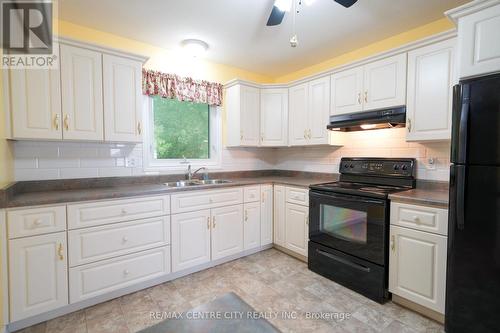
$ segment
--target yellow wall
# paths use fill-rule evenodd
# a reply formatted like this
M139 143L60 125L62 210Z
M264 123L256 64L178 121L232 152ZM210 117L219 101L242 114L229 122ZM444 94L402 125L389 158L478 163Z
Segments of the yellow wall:
M183 56L177 52L167 50L141 42L101 31L88 28L65 21L59 21L58 26L59 35L123 50L148 56L151 59L146 63L145 67L169 73L174 73L183 76L189 76L195 78L224 83L236 77L247 80L263 83L269 83L273 82L273 78L234 67L207 61L201 59Z
M346 53L328 60L279 77L275 78L275 82L283 83L299 79L305 76L311 75L323 71L358 60L392 49L417 40L442 32L455 28L453 23L445 17L441 19L419 27L379 41L368 45L359 49Z

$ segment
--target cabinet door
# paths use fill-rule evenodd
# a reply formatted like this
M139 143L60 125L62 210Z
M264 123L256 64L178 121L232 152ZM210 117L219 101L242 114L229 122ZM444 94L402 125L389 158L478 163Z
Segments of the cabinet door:
M12 136L16 139L62 139L61 116L61 105L60 76L59 70L53 69L49 70L29 69L16 69L9 71L10 81L10 110L12 118L13 131Z
M451 136L452 98L453 63L454 57L455 39L451 39L440 43L434 44L412 51L408 53L408 80L407 103L407 126L408 130L407 141L443 140L449 140Z
M500 72L500 43L498 43L498 33L500 30L500 4L496 5L463 17L459 19L458 29L459 43L460 78L472 77L496 72Z
M210 262L210 229L211 227L210 210L203 210L201 211L172 215L171 220L171 226L172 230L171 234L172 258L172 271L175 272L205 263Z
M22 238L9 241L9 257L10 299L11 321L16 321L52 310L68 304L68 290L66 232Z
M406 53L404 53L365 65L364 68L364 90L363 94L364 104L363 110L371 110L405 105L406 99Z
M260 93L261 105L260 110L261 146L286 146L288 142L288 89L262 89Z
M331 115L337 115L362 111L363 107L362 91L363 89L363 67L359 67L333 74L331 77Z
M261 185L261 202L260 206L261 210L260 222L261 236L260 235L261 242L261 246L272 244L273 240L273 185Z
M260 202L253 202L244 204L244 227L243 231L244 237L244 250L247 250L255 248L260 247L261 243L261 225L260 227L261 209Z
M330 106L330 77L326 77L310 81L308 87L309 92L308 97L308 117L309 123L308 134L309 144L315 145L328 143L328 133L327 126L329 122Z
M274 188L274 243L280 246L285 246L285 186L279 185L275 185Z
M105 54L103 57L103 77L104 101L104 118L105 130L104 132L106 141L141 142L142 140L141 80L142 80L141 74L142 64L137 61L125 58Z
M243 237L243 205L233 205L235 206L230 206L212 209L212 260L220 259L243 251L244 242Z
M102 57L101 53L81 48L65 45L60 45L61 67L61 83L62 99L63 129L63 138L71 140L87 140L100 141L104 139L103 130L103 109L102 86Z
M308 225L308 216L309 208L304 206L297 205L289 203L286 203L285 234L285 247L288 249L304 256L307 256L307 237L306 237Z
M308 84L305 83L289 88L289 144L292 146L298 145L298 146L307 144L308 115Z
M246 146L258 146L260 141L260 89L252 87L241 86L241 107L240 111L241 113L240 117L241 125L241 145Z
M395 226L391 226L390 237L391 244L389 268L389 291L395 294L440 313L444 313L445 307L446 262L447 250L447 238L439 235L399 227Z

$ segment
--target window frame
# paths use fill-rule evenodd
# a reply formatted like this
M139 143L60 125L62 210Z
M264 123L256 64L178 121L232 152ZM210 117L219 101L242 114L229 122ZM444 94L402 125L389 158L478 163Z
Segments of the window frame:
M202 167L206 167L209 169L221 169L222 139L222 111L220 106L209 106L209 135L210 155L210 159L156 159L154 155L154 126L153 103L153 98L149 96L144 96L144 108L146 111L143 117L144 128L143 139L143 150L144 172L156 172L176 170L186 170L188 165L190 165L195 168Z

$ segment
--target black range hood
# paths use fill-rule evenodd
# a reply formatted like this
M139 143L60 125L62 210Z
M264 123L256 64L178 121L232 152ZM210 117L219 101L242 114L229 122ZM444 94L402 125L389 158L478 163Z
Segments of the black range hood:
M327 128L329 130L346 132L378 129L387 128L398 128L405 127L406 123L406 109L405 105L400 107L371 111L361 112L330 116L330 122Z

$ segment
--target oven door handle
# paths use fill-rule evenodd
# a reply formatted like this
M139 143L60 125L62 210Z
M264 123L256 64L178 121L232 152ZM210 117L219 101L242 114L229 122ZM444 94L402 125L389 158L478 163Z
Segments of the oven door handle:
M315 192L311 192L309 197L317 197L327 199L335 199L352 202L359 202L373 204L385 204L385 201L381 200L369 199L364 198L350 195L346 195L330 194L331 193L326 194Z
M330 253L323 251L319 249L316 249L316 252L321 255L325 256L331 259L359 270L365 272L370 272L370 268L356 263L351 262L345 259L339 257Z

